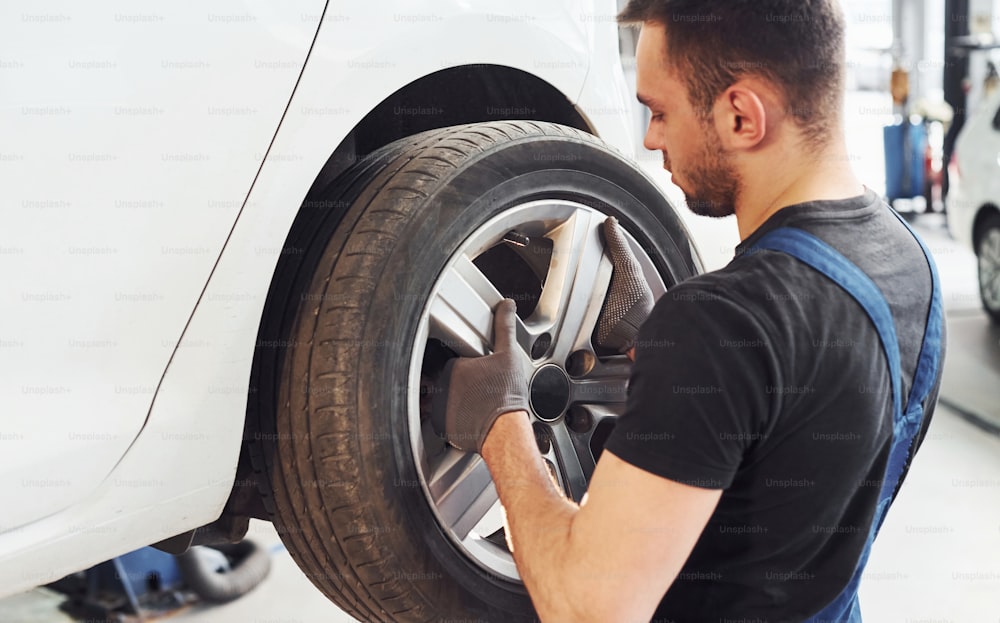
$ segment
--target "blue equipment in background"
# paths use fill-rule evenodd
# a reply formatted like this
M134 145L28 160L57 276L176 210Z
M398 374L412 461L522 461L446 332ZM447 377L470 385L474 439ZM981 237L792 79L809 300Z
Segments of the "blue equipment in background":
M908 120L883 127L886 177L886 196L890 205L896 199L909 199L925 195L925 152L927 144L927 130L923 123L913 123Z
M246 594L264 580L270 569L270 552L251 541L245 540L238 543L212 546L195 546L176 556L151 547L145 547L112 559L82 572L68 576L47 586L68 598L59 607L75 619L85 621L121 621L136 617L143 621L148 616L160 617L171 614L192 603L225 603Z

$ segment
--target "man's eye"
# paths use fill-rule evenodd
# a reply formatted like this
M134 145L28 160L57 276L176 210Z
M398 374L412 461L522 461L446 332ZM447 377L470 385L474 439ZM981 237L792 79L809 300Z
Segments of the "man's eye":
M651 115L651 121L661 121L663 117L664 116L660 113L655 113Z

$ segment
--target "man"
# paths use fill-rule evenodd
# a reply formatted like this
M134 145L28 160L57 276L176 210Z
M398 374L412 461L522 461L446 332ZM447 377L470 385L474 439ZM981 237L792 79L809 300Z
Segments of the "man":
M902 475L927 428L940 380L940 313L930 314L934 276L919 242L873 192L864 188L852 172L843 136L843 18L835 0L632 0L619 20L641 25L637 54L637 91L652 115L644 146L663 153L664 164L696 213L714 216L736 215L742 242L731 265L675 286L654 305L616 224L610 219L604 231L615 269L595 340L635 357L627 406L598 463L584 504L578 507L560 495L538 453L529 418L527 374L514 351L514 304L507 300L496 309L494 355L454 361L445 418L447 439L458 448L481 452L490 469L506 513L517 566L542 621L746 621L860 620L855 592L872 531ZM770 236L788 227L839 251L873 282L889 306L879 319L862 297L797 256L778 250ZM914 386L910 416L895 414ZM898 421L908 418L912 426L904 436ZM899 374L889 370L897 353Z

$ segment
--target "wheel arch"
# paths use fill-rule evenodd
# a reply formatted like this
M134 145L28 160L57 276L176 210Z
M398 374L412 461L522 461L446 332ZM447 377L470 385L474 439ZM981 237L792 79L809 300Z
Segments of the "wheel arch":
M339 142L315 177L289 229L270 280L257 334L249 380L250 396L259 395L261 383L271 371L265 359L273 357L272 346L281 343L287 330L286 316L295 310L287 302L290 284L282 282L302 259L297 251L312 231L315 214L311 207L342 209L347 206L319 206L315 198L332 185L340 183L342 175L355 163L394 141L429 130L468 123L517 119L557 123L598 135L583 113L557 88L542 78L519 69L495 64L474 64L446 68L421 77L396 90L371 109ZM252 399L247 402L240 456L234 485L222 516L247 516L268 520L273 509L262 480L250 456L250 444L262 434L259 421L274 417L274 413L261 413L267 406ZM290 288L294 299L295 285Z
M597 135L584 116L562 92L544 79L519 69L495 64L472 64L447 68L426 75L405 85L388 96L363 117L332 152L329 159L317 176L310 193L327 186L357 160L394 141L428 130L469 123L508 120L527 120L553 122L572 127Z
M456 254L466 235L487 219L495 223L486 246L495 244L511 221L493 219L512 205L546 196L573 196L587 214L587 238L593 260L582 273L593 274L594 262L606 263L598 230L604 216L593 214L591 202L624 217L647 215L633 222L640 232L654 232L673 208L648 176L580 131L550 124L506 122L446 129L406 139L357 164L323 199L353 204L332 237L325 231L330 221L321 224L313 241L326 244L317 270L302 271L310 282L295 317L294 330L284 339L296 350L286 352L277 403L280 413L273 462L277 530L307 574L334 601L350 611L386 604L384 617L398 610L409 614L399 620L428 620L434 607L454 616L460 611L498 621L500 609L531 618L530 603L522 589L464 556L442 533L419 487L417 452L401 433L416 431L414 362L423 358L413 350L410 370L399 364L410 353L406 342L425 339L417 327L439 271ZM667 265L672 257L693 268L693 258L682 253L690 244L650 235ZM556 214L524 213L550 227ZM582 239L575 234L564 243L575 249ZM467 345L486 335L479 326ZM363 555L365 574L349 566L361 561ZM533 227L531 236L541 237L543 231ZM575 292L597 291L585 286ZM379 526L394 527L383 534ZM460 288L458 297L471 296Z

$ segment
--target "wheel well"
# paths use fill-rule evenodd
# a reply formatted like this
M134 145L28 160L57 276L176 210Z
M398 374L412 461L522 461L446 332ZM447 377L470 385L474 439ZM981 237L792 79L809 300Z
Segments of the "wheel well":
M365 116L336 148L318 175L309 194L325 187L357 160L394 141L423 131L468 123L517 119L554 122L596 134L573 104L561 92L544 80L523 71L499 65L479 64L447 68L417 79L390 95Z
M571 102L555 87L531 74L504 66L483 64L448 68L428 75L408 84L383 100L360 121L335 149L313 182L303 204L307 206L354 163L382 147L402 138L428 130L468 123L516 119L553 122L596 134ZM263 433L260 429L261 418L274 418L274 413L262 413L271 406L249 399L241 452L234 486L223 512L223 518L245 516L268 519L271 504L261 480L262 476L249 455L249 444ZM275 270L261 320L251 373L251 393L258 389L263 377L274 371L267 360L274 357L274 349L268 345L280 344L285 337L280 329L284 324L286 289L280 283L290 266L301 259L296 253L282 253ZM309 218L315 219L315 210L299 209L283 248L297 248L303 230L309 231Z
M982 207L978 211L973 224L973 242L974 248L978 246L986 220L992 215L1000 215L1000 208L993 204L987 204Z

